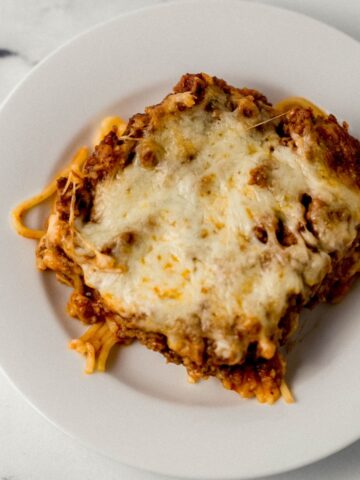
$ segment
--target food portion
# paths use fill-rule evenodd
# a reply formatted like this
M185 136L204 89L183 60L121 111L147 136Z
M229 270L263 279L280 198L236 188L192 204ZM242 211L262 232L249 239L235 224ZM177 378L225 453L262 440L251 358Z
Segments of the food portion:
M291 396L284 381L286 361L280 349L296 330L301 309L319 302L336 302L345 294L359 270L360 180L360 143L350 135L346 124L339 125L335 117L294 98L275 109L261 93L248 88L236 89L219 79L203 74L183 76L173 90L160 104L146 108L144 113L133 116L125 127L119 121L94 150L57 179L56 200L37 250L37 265L42 270L54 270L59 280L74 288L68 308L71 315L90 325L90 330L69 345L87 356L87 371L104 370L107 356L114 343L128 344L135 340L164 355L168 361L184 365L192 382L214 375L228 388L246 397L255 397L261 402L273 403L281 394L290 401Z

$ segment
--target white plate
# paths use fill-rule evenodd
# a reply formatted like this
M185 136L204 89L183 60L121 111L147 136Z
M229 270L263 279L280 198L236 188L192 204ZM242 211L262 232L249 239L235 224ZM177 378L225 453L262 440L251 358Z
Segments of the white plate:
M111 359L109 374L83 375L83 359L66 348L67 340L79 332L79 325L64 314L67 289L57 285L52 276L38 273L34 267L34 243L15 236L8 222L10 207L42 188L75 147L87 141L99 119L110 113L118 113L126 117L161 99L182 73L204 71L224 78L235 85L259 88L273 101L289 95L305 96L350 122L354 132L360 133L360 119L357 99L360 82L360 46L354 40L324 25L300 15L254 3L209 0L166 5L120 17L81 36L58 51L33 71L8 99L0 112L1 218L0 361L6 373L36 408L62 429L107 455L127 464L163 473L195 478L247 478L279 472L313 462L346 446L360 437L360 318L360 297L355 290L340 306L315 309L307 318L322 320L291 355L289 378L298 402L290 407L279 401L274 407L262 406L253 401L246 401L211 380L195 386L187 384L183 368L165 364L162 357L136 345L122 350Z

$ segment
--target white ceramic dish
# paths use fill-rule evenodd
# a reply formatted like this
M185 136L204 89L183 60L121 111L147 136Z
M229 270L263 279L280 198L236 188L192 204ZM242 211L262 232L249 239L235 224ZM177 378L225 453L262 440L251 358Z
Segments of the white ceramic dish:
M98 120L108 113L118 113L126 117L161 99L183 72L205 71L224 78L230 83L260 88L273 102L289 95L305 96L350 122L354 133L360 134L360 120L356 98L360 81L360 45L342 33L300 15L254 3L209 0L165 5L120 17L79 37L58 51L34 70L6 101L0 113L1 215L0 363L7 374L35 407L59 427L99 451L124 463L162 473L195 478L246 478L280 472L312 462L343 448L360 437L360 348L360 299L358 286L340 306L328 308L322 307L305 316L310 325L317 325L290 355L289 379L298 402L290 407L279 401L274 407L261 406L254 401L244 401L212 380L195 386L187 384L183 368L167 365L160 356L135 344L111 357L109 373L87 376L82 373L83 359L66 348L67 340L81 331L78 324L65 315L65 306L68 290L58 285L51 275L39 274L34 267L34 244L16 236L9 226L9 211L17 202L37 191L51 178L75 147L88 142Z

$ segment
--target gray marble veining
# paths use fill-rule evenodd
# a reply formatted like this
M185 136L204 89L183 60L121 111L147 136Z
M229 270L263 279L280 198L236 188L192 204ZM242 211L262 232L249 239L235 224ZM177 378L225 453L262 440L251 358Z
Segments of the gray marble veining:
M59 46L81 32L88 29L96 24L110 19L122 13L161 3L167 0L15 0L0 0L0 103L16 83L42 59Z

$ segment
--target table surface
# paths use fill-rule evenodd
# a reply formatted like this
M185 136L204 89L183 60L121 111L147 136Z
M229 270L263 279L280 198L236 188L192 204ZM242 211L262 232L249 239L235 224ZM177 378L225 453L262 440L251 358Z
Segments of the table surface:
M88 480L106 479L153 480L166 478L126 467L89 450L81 444L58 430L33 409L0 371L0 480L77 480L81 477ZM17 82L48 53L75 35L99 22L105 21L121 13L142 7L166 2L166 0L52 0L0 0L0 103ZM334 26L360 41L360 0L260 0L264 3L280 6L301 12ZM360 440L346 449L320 462L285 474L267 477L270 480L358 480L360 476Z

